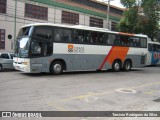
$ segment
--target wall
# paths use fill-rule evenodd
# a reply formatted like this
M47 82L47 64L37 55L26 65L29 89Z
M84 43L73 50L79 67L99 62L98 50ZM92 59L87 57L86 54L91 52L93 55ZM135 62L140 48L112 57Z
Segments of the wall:
M90 24L90 17L98 17L94 15L90 15L87 13L81 13L77 11L69 10L70 9L61 8L54 6L50 6L36 2L30 1L28 3L36 5L45 6L43 7L48 7L48 19L47 21L35 19L33 19L25 17L25 5L24 0L18 0L17 2L16 23L15 25L15 0L7 0L7 13L5 14L1 14L0 12L0 20L1 24L0 25L0 29L5 29L6 32L5 37L5 50L1 49L0 48L0 52L13 52L14 50L13 45L14 47L14 39L18 33L19 29L23 26L27 24L38 22L43 22L56 23L61 24L62 13L62 9L63 10L71 12L74 12L79 14L79 24L82 25L89 26ZM99 17L97 18L103 19L103 27L107 29L106 22L107 24L106 19ZM13 36L11 40L8 39L8 36L9 34ZM109 21L110 26L108 27L111 28L111 21ZM16 28L15 26L16 25Z

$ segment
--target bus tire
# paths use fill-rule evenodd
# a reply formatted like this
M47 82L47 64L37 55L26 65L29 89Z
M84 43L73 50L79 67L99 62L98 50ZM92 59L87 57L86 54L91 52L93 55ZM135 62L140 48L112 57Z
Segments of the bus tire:
M120 71L121 67L121 62L119 60L115 60L112 65L112 69L115 73L116 72Z
M4 70L3 69L2 65L0 63L0 71Z
M124 62L123 66L123 70L126 71L130 71L132 67L132 64L130 60L128 60Z
M55 61L51 64L50 71L52 74L56 74L57 75L62 73L63 71L64 66L63 66L62 62L58 61Z

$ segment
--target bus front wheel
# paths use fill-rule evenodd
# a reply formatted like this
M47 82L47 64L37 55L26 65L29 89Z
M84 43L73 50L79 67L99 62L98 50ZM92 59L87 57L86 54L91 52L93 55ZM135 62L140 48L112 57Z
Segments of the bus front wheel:
M51 66L50 71L52 74L56 74L57 75L62 73L63 71L63 66L62 62L58 61L56 61L52 63Z

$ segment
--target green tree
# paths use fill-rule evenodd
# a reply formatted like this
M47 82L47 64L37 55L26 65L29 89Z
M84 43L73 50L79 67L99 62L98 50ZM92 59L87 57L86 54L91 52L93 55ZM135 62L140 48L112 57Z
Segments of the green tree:
M134 5L135 7L136 1L137 0L121 0L121 4L126 7L129 8L133 7Z
M136 29L136 24L138 21L138 17L137 19L138 15L137 12L138 14L138 9L136 7L132 7L134 8L131 8L128 10L124 12L124 15L125 17L121 19L121 20L118 25L118 30L121 31L125 32L134 33Z
M124 13L124 18L122 18L117 27L118 31L133 33L142 33L147 35L153 40L154 36L155 37L159 30L159 27L158 22L160 18L160 1L158 0L139 0L139 2L136 1L138 0L121 0L121 2L127 9Z
M156 0L144 0L143 4L144 12L148 19L148 23L144 26L145 32L148 36L152 39L155 37L159 30L159 24L158 22L160 18L159 11L160 13L159 2Z

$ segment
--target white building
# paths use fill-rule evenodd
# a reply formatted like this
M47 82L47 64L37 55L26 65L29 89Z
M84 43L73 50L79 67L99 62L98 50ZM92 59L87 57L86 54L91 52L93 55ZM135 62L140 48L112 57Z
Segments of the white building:
M0 52L2 51L13 52L14 50L14 40L16 37L21 26L32 23L39 22L46 22L64 24L76 24L88 26L104 27L105 29L107 26L107 4L102 3L95 0L0 0ZM115 30L115 26L118 22L122 16L123 10L123 9L115 7L116 6L110 6L109 25L108 29L109 28L113 30ZM12 39L8 39L8 35L12 35Z

